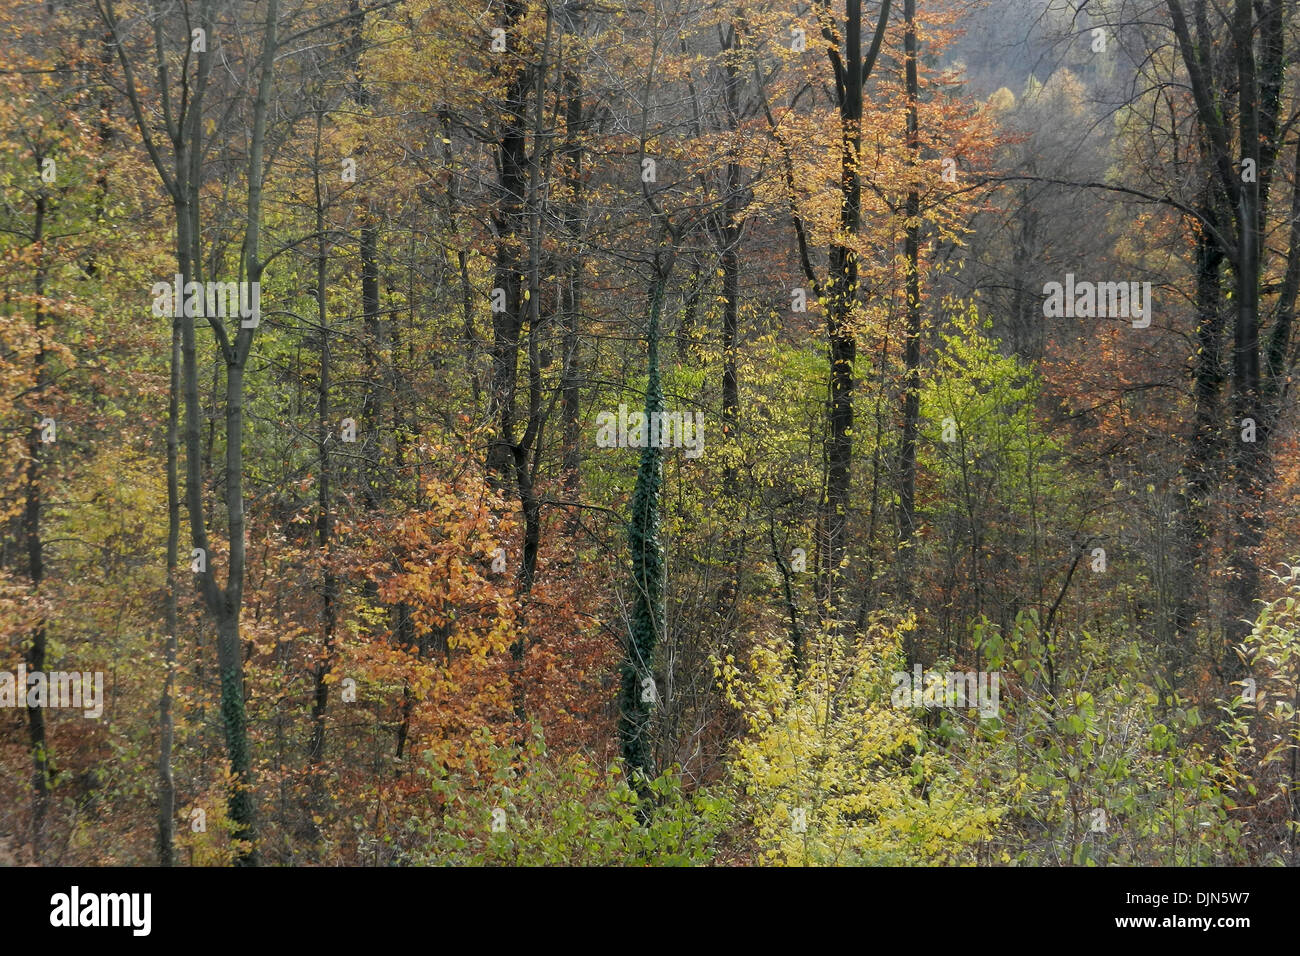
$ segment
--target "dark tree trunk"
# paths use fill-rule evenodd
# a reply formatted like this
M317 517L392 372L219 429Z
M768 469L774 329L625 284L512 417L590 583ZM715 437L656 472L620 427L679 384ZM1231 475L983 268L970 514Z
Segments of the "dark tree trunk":
M561 412L562 422L562 480L565 493L570 500L576 500L579 493L581 454L579 435L581 369L580 334L584 277L582 271L582 234L586 217L582 141L583 115L582 104L583 88L581 72L566 68L563 77L565 104L566 143L562 156L570 207L566 212L566 223L576 224L576 230L571 226L569 240L574 243L573 252L566 261L559 306L562 322ZM570 512L572 520L577 518L575 510ZM570 530L577 530L571 519Z
M332 364L329 317L327 308L328 244L325 239L324 199L320 177L321 113L318 112L314 176L317 242L316 269L316 305L320 339L317 408L318 479L317 484L317 542L322 569L321 592L321 657L313 668L313 698L311 712L311 735L307 756L310 796L307 817L307 829L313 844L319 843L320 829L314 818L323 812L326 802L323 773L326 738L326 715L328 703L328 687L326 680L332 667L337 616L338 581L333 567L332 462L330 444L335 426L330 398Z
M657 695L654 679L655 649L663 632L663 559L659 537L661 472L661 450L649 441L641 451L628 534L632 563L633 610L626 657L621 669L619 737L625 766L643 800L649 797L647 781L657 776L650 738L651 709ZM658 353L661 310L674 257L669 252L666 263L661 255L656 255L649 303L646 420L662 411L663 399L660 383Z
M905 203L906 229L904 248L906 275L906 341L904 351L904 414L900 453L899 592L907 601L911 598L913 562L911 552L912 540L916 532L915 491L917 468L916 448L919 423L921 311L920 296L920 251L919 193L915 185L908 192ZM912 165L916 169L919 153L917 102L919 91L917 68L917 40L915 30L915 0L904 0L905 35L904 39L906 95L908 99L907 133Z
M167 631L164 646L164 662L166 670L159 706L159 822L158 843L159 865L166 866L174 865L175 788L172 764L172 752L174 740L174 723L172 713L172 691L177 660L179 623L177 570L179 562L180 515L181 503L179 488L179 410L181 363L181 323L174 318L172 328L169 379L169 396L166 439L167 453L168 532L167 547L167 573L165 603L165 622Z
M829 277L825 287L830 370L825 457L826 485L818 515L819 552L817 594L824 621L838 622L847 554L854 416L853 401L856 336L853 315L858 293L858 264L855 252L846 245L833 244L829 251ZM890 0L883 1L870 50L863 56L861 40L862 0L846 0L844 27L845 48L842 55L828 26L823 35L832 42L828 52L834 72L841 131L840 228L848 235L857 236L861 218L860 144L863 109L863 86L874 65L888 23Z
M1283 0L1236 0L1230 8L1217 8L1230 38L1234 72L1227 87L1214 75L1207 4L1198 0L1195 9L1197 39L1193 41L1181 0L1166 0L1177 44L1185 66L1200 125L1220 190L1232 212L1232 235L1221 229L1218 240L1233 269L1235 316L1233 334L1232 381L1232 496L1229 538L1226 644L1222 651L1220 673L1224 682L1238 681L1245 671L1235 649L1249 634L1258 609L1260 574L1258 548L1262 540L1266 492L1272 477L1270 435L1278 409L1264 401L1266 391L1273 393L1278 383L1261 381L1259 325L1262 225L1266 220L1269 187L1280 143L1279 98L1286 59ZM1234 85L1237 96L1236 137L1229 129L1225 106ZM1255 177L1244 176L1244 160L1254 163Z
M1202 228L1196 238L1196 269L1197 347L1194 376L1195 417L1184 466L1185 487L1177 518L1183 553L1179 559L1174 628L1177 635L1186 638L1199 617L1208 609L1203 599L1198 601L1196 595L1205 593L1196 583L1204 578L1200 552L1212 535L1209 499L1221 476L1222 439L1225 432L1221 399L1225 377L1223 363L1224 314L1222 300L1221 273L1224 256L1219 244ZM1207 221L1214 222L1213 187L1209 184L1200 211ZM1181 647L1169 649L1175 658L1182 658Z
M492 385L489 397L489 411L497 432L491 441L487 457L488 468L503 479L513 471L514 410L518 371L520 336L523 324L521 257L520 242L524 230L523 203L528 185L526 143L526 103L530 81L527 69L517 66L513 55L502 69L511 71L502 107L502 127L496 150L498 171L497 198L492 217L492 228L495 235L494 277L492 295ZM504 28L510 44L520 42L517 27L527 12L521 0L506 0Z
M38 599L44 576L44 555L41 525L42 491L45 451L40 420L46 416L39 403L49 384L45 362L43 298L45 294L47 268L43 246L47 201L43 189L36 199L31 239L38 256L34 279L35 304L33 326L38 343L35 358L35 386L32 394L36 421L29 430L27 444L28 459L25 480L25 496L22 523L31 592ZM44 862L51 786L51 767L43 708L27 706L26 711L33 770L33 795L31 825L31 844L34 860L38 865ZM46 623L43 617L35 624L26 657L28 672L44 672L46 667L47 633ZM20 698L26 698L27 687L15 689Z

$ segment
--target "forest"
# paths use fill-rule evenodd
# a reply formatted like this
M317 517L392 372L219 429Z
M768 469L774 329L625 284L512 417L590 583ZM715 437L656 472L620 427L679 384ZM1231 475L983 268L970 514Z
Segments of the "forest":
M1300 866L1300 411L1290 386L1300 367L1300 6L1280 0L0 0L0 866L605 866Z

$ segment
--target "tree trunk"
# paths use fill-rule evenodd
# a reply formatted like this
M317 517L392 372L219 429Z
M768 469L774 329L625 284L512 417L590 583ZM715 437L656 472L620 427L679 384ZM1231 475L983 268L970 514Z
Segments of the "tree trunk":
M495 237L494 280L492 294L492 386L489 398L489 411L497 432L490 445L487 458L488 468L503 479L512 472L513 458L510 446L514 443L514 407L517 382L520 335L523 323L522 283L519 242L523 227L523 198L528 187L526 144L526 102L529 80L526 69L514 66L513 55L507 68L512 71L502 105L503 127L497 146L498 169L497 202L491 219ZM505 29L509 44L520 43L519 25L527 12L521 0L505 0Z
M661 450L649 441L641 452L629 526L629 545L632 561L633 610L626 658L621 668L619 736L625 766L642 800L649 798L647 782L656 776L655 760L649 738L652 705L658 697L654 674L654 653L664 627L663 590L663 557L659 538L661 471ZM674 257L670 252L665 263L663 254L656 254L649 302L647 384L645 411L647 423L663 409L658 352L661 310Z
M858 267L855 250L837 243L830 248L830 276L827 307L830 371L827 439L826 444L826 485L819 516L819 543L821 548L817 594L825 621L836 621L840 607L841 578L847 555L847 529L851 487L854 365L856 357L856 339L852 315L857 293ZM845 41L845 65L841 68L836 57L841 133L840 227L845 233L856 236L860 222L861 190L859 167L860 127L862 112L861 0L846 0Z
M839 243L830 245L826 300L830 371L828 410L828 434L825 447L826 486L819 509L818 530L819 558L817 596L824 620L837 628L842 604L843 568L847 561L848 516L850 507L854 409L853 400L856 339L853 316L858 290L858 264L855 250ZM870 50L863 58L861 39L862 0L847 0L844 24L845 46L842 58L837 45L830 45L829 53L835 76L841 130L840 229L850 237L858 234L861 216L860 142L863 110L863 86L874 65L888 23L890 0L883 1ZM835 38L828 28L824 33L829 41Z
M326 292L328 279L324 208L320 177L321 161L320 151L322 114L318 112L314 174L317 243L316 270L316 302L320 339L317 421L318 466L317 537L322 568L321 609L322 645L321 658L313 670L314 689L311 716L312 730L307 759L310 776L310 794L307 828L314 845L320 841L320 830L313 817L324 811L326 800L322 768L325 753L328 694L326 679L332 667L337 614L338 583L333 566L333 526L331 492L332 462L329 448L334 426L330 397L331 379L331 356L330 331Z
M1202 227L1196 237L1196 273L1197 347L1194 375L1195 418L1184 465L1185 489L1180 500L1176 522L1183 545L1178 570L1174 631L1181 638L1187 638L1198 617L1208 608L1196 583L1202 574L1200 551L1211 537L1209 498L1220 477L1221 446L1224 429L1221 394L1224 381L1223 358L1224 313L1222 307L1221 269L1224 255L1215 239ZM1214 223L1213 186L1209 183L1199 211L1207 221ZM1169 650L1179 660L1184 656L1180 639L1178 647Z
M1166 0L1175 36L1189 79L1199 122L1220 189L1232 209L1234 235L1218 238L1233 267L1236 312L1233 337L1232 392L1233 428L1237 430L1231 453L1233 494L1228 563L1227 625L1219 675L1228 683L1238 681L1245 671L1235 649L1249 634L1256 614L1260 583L1258 548L1262 540L1266 489L1272 477L1269 441L1276 409L1264 402L1265 384L1271 394L1277 383L1260 381L1259 317L1262 225L1266 221L1268 190L1280 142L1279 98L1286 56L1282 0L1236 0L1231 9L1219 9L1231 39L1237 97L1237 129L1234 143L1225 118L1224 101L1229 92L1213 76L1206 4L1201 0L1196 7L1197 41L1193 41L1181 0ZM1245 159L1253 162L1255 177L1245 176Z
M222 713L228 756L235 780L227 800L236 838L246 842L237 860L243 866L259 862L244 700L242 650L239 628L246 557L244 508L242 490L244 373L254 333L240 321L233 338L221 318L208 318L226 373L226 425L225 500L229 532L229 567L226 587L217 583L203 500L203 463L200 419L204 412L200 404L194 316L181 315L181 385L185 410L184 430L186 482L184 498L193 547L202 550L205 568L196 575L197 588L216 623ZM160 24L156 32L159 77L166 136L172 148L170 170L155 139L155 127L142 106L117 17L110 1L97 8L113 36L133 117L151 161L172 200L176 220L178 269L184 283L198 280L202 234L199 225L204 130L203 99L211 68L211 52L198 53L195 77L186 84L187 97L172 110L165 34ZM248 184L241 274L249 283L260 283L263 265L258 257L266 132L277 49L278 0L268 0L264 22L258 86L254 105L247 166ZM212 0L202 0L195 20L210 37L215 30Z
M723 184L723 220L720 229L723 309L722 334L723 369L721 388L723 429L726 440L734 444L738 441L739 399L737 353L740 289L740 235L744 198L741 194L741 167L733 151L724 167ZM728 129L734 133L740 121L739 96L742 82L735 57L726 55L739 47L739 34L733 25L726 30L723 47L726 78L724 92ZM724 494L733 501L738 495L736 468L729 463L724 470Z
M577 234L568 237L574 244L572 253L567 257L559 305L563 324L562 335L561 402L562 431L562 484L568 500L578 500L581 458L579 422L581 373L580 332L584 280L581 252L586 219L582 139L583 118L582 101L583 91L582 76L580 70L565 68L563 75L565 106L566 143L562 155L570 206L565 215L566 223L576 223ZM570 510L570 534L576 531L577 509ZM576 33L576 25L570 23L570 30ZM573 17L573 12L566 9L566 16Z
M920 247L919 191L914 183L907 195L905 206L906 228L904 248L906 275L906 304L907 320L905 349L904 412L900 457L899 584L899 595L909 602L912 594L912 540L916 532L915 491L917 468L916 449L919 424L921 312L919 251ZM904 38L906 95L908 100L907 125L908 146L915 176L919 158L917 102L918 98L917 43L915 28L915 0L904 0L905 33Z
M173 318L169 378L169 397L166 442L167 448L168 523L164 661L166 671L159 703L159 823L158 842L159 864L166 867L174 864L175 789L172 766L172 753L174 734L171 697L177 660L178 612L178 592L177 569L179 561L180 516L179 469L179 409L181 362L181 322Z
M34 361L36 374L33 395L37 420L28 432L23 530L28 562L28 574L33 597L38 600L44 576L44 559L41 521L44 445L40 420L45 417L38 403L49 383L45 362L43 301L47 270L43 245L47 201L43 189L35 202L32 243L38 255L34 278L35 302L33 328L38 343ZM31 825L31 844L34 862L43 864L47 837L47 821L51 784L51 769L43 708L27 706L26 711L33 770L33 795ZM47 626L43 615L35 625L26 658L28 673L44 672L46 668ZM20 687L16 692L25 699L27 687Z

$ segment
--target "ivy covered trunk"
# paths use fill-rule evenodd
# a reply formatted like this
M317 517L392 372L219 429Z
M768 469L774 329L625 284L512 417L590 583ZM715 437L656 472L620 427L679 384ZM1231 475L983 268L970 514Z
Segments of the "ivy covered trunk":
M626 657L621 669L619 736L626 768L641 796L649 794L645 782L655 776L653 752L648 739L652 709L659 695L653 674L654 651L663 626L663 559L658 536L661 480L661 450L649 439L642 450L629 523L629 544L632 561L633 609ZM650 299L648 334L648 377L645 403L646 427L663 408L658 359L660 313L672 259L666 267L657 255ZM636 780L637 771L646 779Z

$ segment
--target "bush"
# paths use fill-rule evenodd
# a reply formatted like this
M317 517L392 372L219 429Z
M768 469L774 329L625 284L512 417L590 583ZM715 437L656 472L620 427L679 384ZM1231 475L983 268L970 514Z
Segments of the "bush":
M902 669L901 639L913 620L891 622L877 616L862 639L849 646L834 638L815 639L804 676L795 677L777 646L759 647L744 674L730 658L717 668L731 699L745 714L751 733L738 747L731 769L745 796L745 811L756 832L760 863L787 865L928 865L975 863L980 845L991 837L1002 810L998 793L977 790L929 740L913 710L892 707L890 674Z
M642 808L618 761L602 770L580 755L558 757L548 753L540 730L536 729L524 747L490 747L487 769L448 770L429 761L420 770L441 810L436 819L411 827L419 830L418 849L403 855L403 862L421 865L641 865L664 866L701 865L712 862L714 841L728 821L730 806L726 800L701 789L688 794L683 778L671 770L650 781L651 804Z

